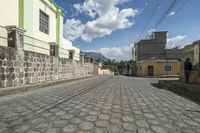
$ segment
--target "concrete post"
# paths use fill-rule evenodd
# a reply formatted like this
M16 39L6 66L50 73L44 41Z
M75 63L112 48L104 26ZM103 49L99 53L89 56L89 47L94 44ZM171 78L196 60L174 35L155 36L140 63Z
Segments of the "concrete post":
M19 28L15 26L8 26L6 27L8 34L8 47L11 47L15 49L11 49L9 56L10 60L9 58L10 65L6 67L9 69L13 70L9 72L9 75L13 75L11 77L7 76L6 86L12 86L12 84L20 85L25 83L24 62L24 52L23 47L24 49L24 36L25 30L21 28ZM15 73L17 73L18 77L19 78L15 79ZM16 62L18 63L15 63Z
M12 47L16 49L18 53L19 55L19 53L23 54L24 53L23 50L24 36L25 30L21 28L19 28L15 26L6 26L6 28L8 32L8 40L9 38L8 43L8 47Z
M80 53L80 61L83 65L85 61L84 60L85 53Z

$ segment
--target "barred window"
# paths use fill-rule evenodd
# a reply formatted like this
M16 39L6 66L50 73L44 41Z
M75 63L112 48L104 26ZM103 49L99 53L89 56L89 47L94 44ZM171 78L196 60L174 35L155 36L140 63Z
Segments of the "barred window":
M172 66L170 65L165 65L164 67L164 71L172 71Z
M49 16L47 14L40 10L40 23L39 30L44 33L49 34Z

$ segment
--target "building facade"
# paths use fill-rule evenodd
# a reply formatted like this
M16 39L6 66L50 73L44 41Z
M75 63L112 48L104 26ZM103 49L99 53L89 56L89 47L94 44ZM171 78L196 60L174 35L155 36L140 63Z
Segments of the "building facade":
M94 63L93 68L93 74L96 75L114 75L114 71L113 73L109 68L105 66L101 63Z
M135 43L134 48L133 46L134 55L133 53L134 57L133 58L137 61L143 60L147 60L151 58L153 58L164 59L165 57L165 51L167 40L167 32L165 31L163 32L153 32L149 39L143 40L138 41L140 42Z
M0 26L4 27L11 26L15 26L23 29L26 31L24 35L24 50L27 51L35 52L48 55L50 54L50 49L49 45L53 45L58 46L58 55L63 58L71 58L68 56L73 55L73 60L79 60L80 50L72 45L72 42L71 42L67 40L63 37L63 25L64 15L62 11L53 1L54 0L7 0L2 2L0 6L0 15L1 17ZM0 34L1 36L6 34L1 29ZM12 9L12 11L9 10Z
M166 49L167 39L167 32L165 31L163 32L153 32L149 39L143 40L141 40L134 45L133 50L133 55L134 65L133 63L134 69L133 67L134 72L134 76L149 76L153 77L168 76L173 76L180 75L181 73L181 65L180 60L183 56L183 49Z
M181 62L177 60L142 60L144 61L139 61L138 64L138 70L137 74L140 76L146 76L144 77L149 76L157 77L166 76L179 76L181 73Z
M190 58L191 61L193 66L193 70L190 77L190 82L196 83L200 83L200 41L196 41L194 42L190 45L185 46L184 49L184 57L182 59L182 63L181 80L184 81L185 81L184 76L184 63L186 59L186 58Z

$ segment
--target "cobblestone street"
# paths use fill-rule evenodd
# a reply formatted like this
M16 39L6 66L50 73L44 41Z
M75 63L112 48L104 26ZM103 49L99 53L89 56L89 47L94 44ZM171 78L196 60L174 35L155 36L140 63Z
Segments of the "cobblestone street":
M200 133L200 105L191 100L185 98L166 89L159 89L151 85L149 80L137 78L119 76L109 77L94 77L71 82L35 90L12 95L6 96L0 98L0 132L3 133L70 133L134 133L195 133Z

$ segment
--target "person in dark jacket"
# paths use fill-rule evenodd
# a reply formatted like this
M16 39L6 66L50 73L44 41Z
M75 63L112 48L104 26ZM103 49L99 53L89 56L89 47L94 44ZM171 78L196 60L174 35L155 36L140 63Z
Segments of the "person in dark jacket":
M190 62L190 58L187 58L185 62L184 63L184 70L185 80L187 84L189 82L189 78L192 70L193 68L192 67L192 63Z

